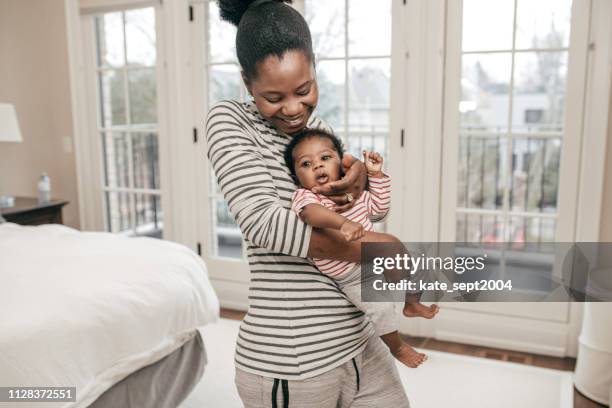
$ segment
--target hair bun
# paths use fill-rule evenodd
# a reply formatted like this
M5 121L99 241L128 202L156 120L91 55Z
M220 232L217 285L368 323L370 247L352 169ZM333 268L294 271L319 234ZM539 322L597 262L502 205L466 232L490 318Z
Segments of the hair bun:
M292 0L271 0L263 2L260 0L217 0L221 19L227 21L236 26L238 26L243 15L246 11L253 3L258 2L261 4L276 2L277 3L292 3Z

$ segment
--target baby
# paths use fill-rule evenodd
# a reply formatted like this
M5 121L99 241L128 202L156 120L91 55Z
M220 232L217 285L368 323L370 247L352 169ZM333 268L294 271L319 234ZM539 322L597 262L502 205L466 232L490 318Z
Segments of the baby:
M313 193L311 189L342 178L342 144L340 140L328 132L318 129L307 129L293 136L285 152L285 162L300 186L293 196L292 208L304 222L314 227L335 229L340 231L348 242L364 237L366 231L373 231L373 225L369 216L386 214L390 206L390 178L382 172L383 156L374 152L364 152L364 160L368 174L369 191L365 191L360 197L356 197L356 203L352 208L341 214L334 211L336 204L323 195ZM352 302L369 316L381 338L389 348L394 357L409 367L417 367L427 359L426 355L418 352L399 337L393 304L385 302L361 302L360 277L361 273L359 264L343 261L320 259L314 258L315 264L320 271L335 280L341 289ZM403 312L408 317L417 316L432 318L438 311L438 307L434 305L428 307L421 304L409 295Z

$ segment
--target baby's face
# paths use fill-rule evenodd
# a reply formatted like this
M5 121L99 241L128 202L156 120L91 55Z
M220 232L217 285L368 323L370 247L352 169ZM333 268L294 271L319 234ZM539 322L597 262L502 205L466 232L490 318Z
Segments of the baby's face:
M298 144L293 151L293 156L296 175L301 186L308 189L340 179L341 160L333 144L329 139L321 137L310 137Z

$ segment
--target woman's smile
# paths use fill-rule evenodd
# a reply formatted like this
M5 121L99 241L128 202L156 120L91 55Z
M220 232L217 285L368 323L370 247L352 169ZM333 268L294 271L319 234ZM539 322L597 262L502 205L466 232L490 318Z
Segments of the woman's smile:
M305 125L305 119L306 113L304 113L296 117L290 118L282 118L284 117L277 116L277 118L281 120L285 123L288 128L303 128Z

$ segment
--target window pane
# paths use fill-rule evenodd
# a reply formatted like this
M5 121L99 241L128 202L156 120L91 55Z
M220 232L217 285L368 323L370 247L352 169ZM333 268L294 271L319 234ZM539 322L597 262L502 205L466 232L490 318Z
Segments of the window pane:
M389 157L388 146L388 133L364 130L349 130L349 134L348 136L343 132L338 132L337 135L342 138L346 152L347 152L360 159L363 160L363 150L374 151L380 153L386 161ZM386 163L383 168L386 168Z
M349 22L348 26L349 48L349 55L353 56L384 55L390 55L391 43L391 0L376 0L374 6L371 0L351 0L349 3Z
M132 133L132 141L134 173L134 188L158 189L160 188L158 155L159 157L158 144L158 138L156 133Z
M129 64L149 66L155 65L156 55L155 12L153 8L148 8L144 9L125 11L125 26L127 49L127 59Z
M518 0L517 9L517 22L516 47L520 49L531 48L557 48L568 47L569 41L572 0Z
M515 216L510 218L510 224L509 231L510 237L509 242L522 243L527 243L532 245L527 245L530 249L538 251L539 249L537 245L533 245L534 243L551 242L555 242L555 233L556 223L555 219L549 218L519 217ZM551 248L547 247L548 251Z
M390 85L390 59L383 59L351 60L349 64L349 130L367 130L388 131L389 127Z
M513 289L518 288L526 289L528 292L541 291L548 293L555 289L553 286L556 279L552 276L555 259L553 247L550 245L543 245L536 241L526 242L523 238L528 230L539 224L541 220L531 219L517 219L512 221L512 229L516 231L516 240L509 240L506 245L505 260L505 278L512 280ZM551 221L554 225L554 220L544 220Z
M561 139L546 139L522 138L514 140L513 145L512 168L512 179L510 201L512 210L534 212L555 213L557 208L557 202L561 145Z
M129 150L127 134L115 132L102 133L104 154L105 174L105 182L107 187L129 187L129 181L128 158Z
M156 80L155 69L130 69L128 73L131 120L132 124L153 124L157 122L156 97Z
M387 143L389 128L390 88L390 59L349 60L349 88L348 145L348 150L359 157L364 149L377 151L387 158Z
M110 232L128 235L144 235L161 237L161 197L157 194L137 194L133 189L146 189L159 190L158 137L157 132L142 132L144 123L149 128L156 129L157 120L156 97L156 32L154 7L100 15L96 20L98 65L103 66L97 70L99 85L101 126L103 127L102 137L105 186L104 194L107 214L107 228ZM113 127L120 127L121 132L112 132ZM114 189L127 189L128 191L111 191Z
M509 96L511 69L511 53L504 53L500 54L467 54L462 57L462 74L461 83L462 93L459 108L461 115L461 127L496 132L502 132L507 130L508 120Z
M118 67L124 65L124 49L123 26L123 21L121 11L114 13L109 13L95 18L96 26L97 48L98 66L111 66Z
M463 51L507 50L512 48L514 5L514 0L463 0L463 22L462 45Z
M503 205L504 173L506 158L506 149L507 143L505 138L497 137L488 137L462 136L460 139L458 169L458 207L497 209L501 209Z
M209 173L210 177L209 184L209 194L212 195L220 195L222 194L220 189L217 183L217 180L213 170L212 165L209 165Z
M161 209L161 201L159 196L147 194L135 194L136 228L136 235L141 236L146 236L156 238L163 238L163 213Z
M229 212L227 205L222 197L218 199L212 199L214 213L215 215L215 231L214 231L217 248L217 256L235 258L242 258L242 236L240 230L235 223Z
M504 242L503 235L503 217L499 215L471 214L461 213L457 213L456 220L456 242L476 242L487 243Z
M236 31L236 27L229 23L221 20L219 16L219 11L216 0L208 2L209 24L209 30L210 39L209 43L210 61L213 62L223 62L236 61L235 43Z
M565 96L565 89L567 73L567 52L527 52L515 54L515 89L513 99L513 117L512 124L514 132L531 131L561 131L563 127Z
M99 75L99 82L101 102L101 123L103 127L110 127L114 125L124 125L126 122L126 114L124 80L123 71L117 70L102 71Z
M209 72L209 102L212 103L222 100L228 99L235 100L244 100L246 97L246 93L240 73L240 70L238 66L233 64L229 64L225 65L219 65L211 66Z
M319 100L317 108L317 114L322 118L333 128L336 133L343 131L344 125L345 65L344 61L321 61L317 66L317 81L319 89Z
M311 31L314 51L317 58L332 57L341 57L345 55L345 0L328 0L323 4L317 0L305 0L305 18Z
M110 192L106 192L107 215L108 229L110 232L117 233L127 231L131 229L132 222L130 214L130 196L128 193Z

